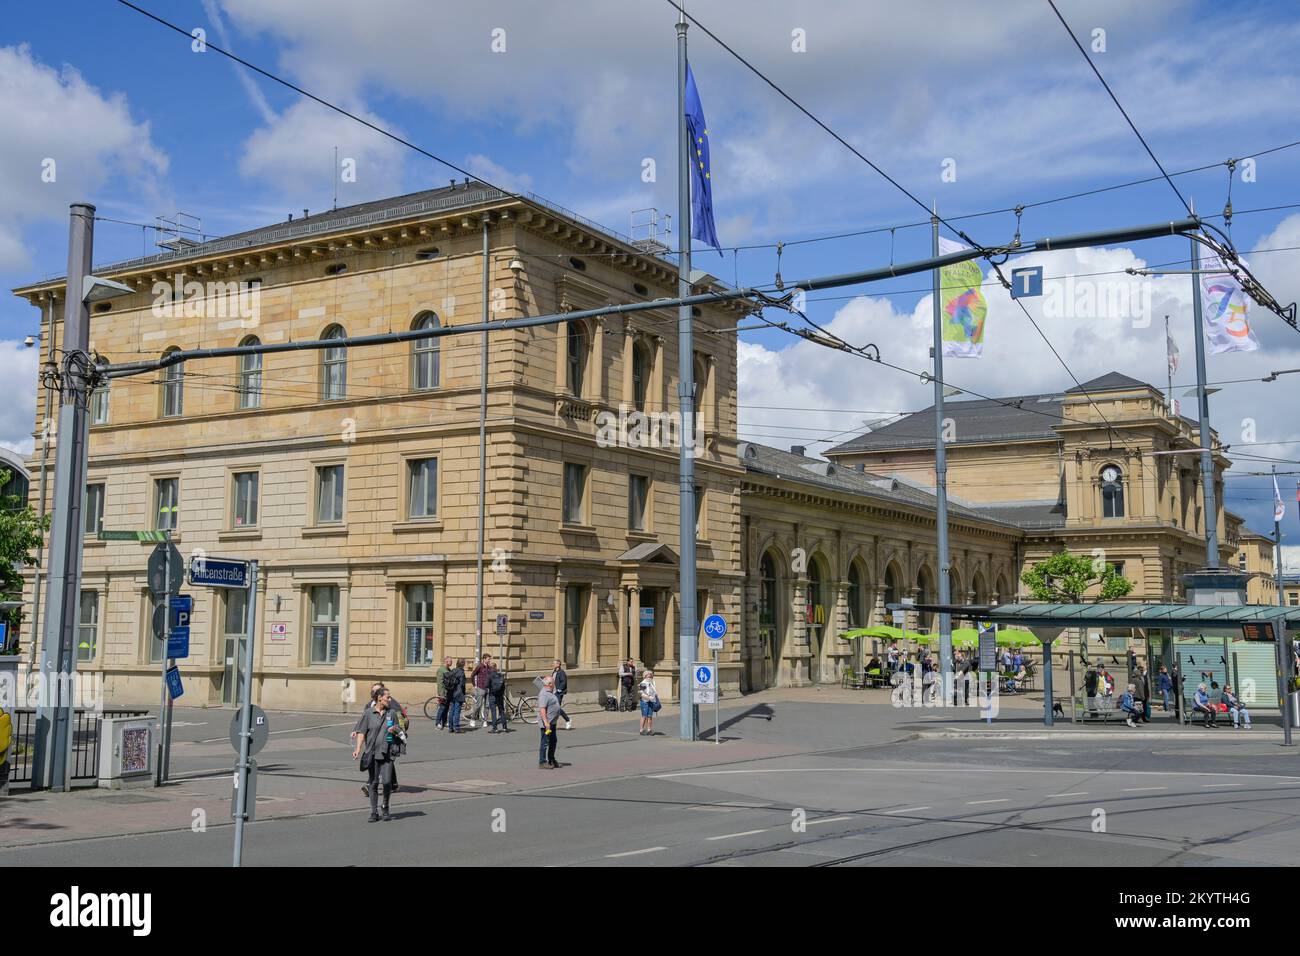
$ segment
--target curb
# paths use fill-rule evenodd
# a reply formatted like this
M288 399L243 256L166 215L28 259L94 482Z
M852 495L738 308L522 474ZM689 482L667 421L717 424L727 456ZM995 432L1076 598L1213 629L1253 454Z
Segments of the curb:
M1148 732L1126 733L1111 733L1092 731L1054 731L1050 730L1034 731L1015 730L999 731L964 730L954 728L941 731L921 731L915 736L921 739L963 739L1046 740L1060 742L1068 740L1113 740L1117 738L1154 741L1196 741L1225 739L1221 732L1154 733ZM1252 735L1252 739L1262 738L1272 740L1273 734Z

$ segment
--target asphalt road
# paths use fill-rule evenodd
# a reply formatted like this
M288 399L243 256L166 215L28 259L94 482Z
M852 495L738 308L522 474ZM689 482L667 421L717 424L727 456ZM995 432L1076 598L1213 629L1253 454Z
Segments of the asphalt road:
M1176 866L1289 864L1300 856L1300 764L1268 737L1227 733L1208 741L1171 733L1153 741L1126 738L1121 729L1104 739L999 740L911 739L896 742L917 720L879 707L790 700L730 709L716 759L698 756L710 744L639 738L629 720L593 724L562 735L559 772L535 769L535 729L500 738L479 733L433 739L401 771L411 786L394 797L392 822L368 824L354 766L341 753L351 721L317 715L276 715L279 738L263 755L265 785L258 792L350 793L340 807L260 820L247 828L245 865L697 865L790 866L831 865L1077 865ZM183 827L126 836L76 837L0 849L0 865L230 865L231 827L223 820L198 833ZM224 714L178 728L174 772L191 783L230 773ZM570 780L571 771L613 755L625 761L599 779ZM695 763L676 769L641 769L646 759L686 754ZM741 743L770 748L768 755L733 760ZM460 776L459 785L429 780Z

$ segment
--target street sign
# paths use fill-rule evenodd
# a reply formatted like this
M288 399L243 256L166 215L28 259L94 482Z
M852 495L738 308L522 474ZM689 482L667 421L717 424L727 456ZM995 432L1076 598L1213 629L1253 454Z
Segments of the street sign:
M509 620L508 615L502 614L496 616L496 631L498 635L506 635L508 632L508 626Z
M997 670L996 625L990 623L980 622L978 626L978 636L979 670L983 672L992 672Z
M895 609L891 612L893 624L896 626L901 626L906 624L906 611L901 609Z
M121 530L101 530L96 534L99 541L146 541L165 542L167 538L166 532L159 530L139 530L135 531Z
M1011 298L1034 297L1042 296L1043 270L1041 266L1012 269L1011 277Z
M161 601L165 596L178 592L183 580L184 562L175 545L165 541L156 545L148 560L147 578L149 588L155 600Z
M252 735L249 741L249 756L254 755L260 751L267 742L269 731L269 721L264 711L258 705L251 705L251 716L250 727ZM240 749L241 713L237 711L232 716L230 731L230 741L235 752L239 753Z
M247 588L249 565L243 560L208 557L193 557L189 567L189 579L191 584L213 587Z
M692 675L692 681L693 703L698 704L705 704L716 703L716 669L710 664L700 664L695 666Z
M544 620L544 611L537 610L529 611L529 620Z
M643 628L649 628L654 626L654 612L655 610L653 606L642 606L639 610L639 626Z
M703 623L703 631L708 640L708 649L713 650L721 650L724 645L724 638L728 631L727 623L721 615L714 614L708 616Z
M183 695L183 688L180 673L178 667L173 666L167 670L166 676L168 689L172 700L177 699Z
M186 626L169 629L166 656L171 659L184 659L189 657L190 637L190 628Z

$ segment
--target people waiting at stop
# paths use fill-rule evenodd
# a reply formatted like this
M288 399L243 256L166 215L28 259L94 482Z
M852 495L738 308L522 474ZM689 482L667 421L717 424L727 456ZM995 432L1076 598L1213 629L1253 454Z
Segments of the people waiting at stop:
M1193 698L1193 713L1205 713L1205 724L1209 727L1215 726L1217 722L1217 713L1215 708L1211 703L1206 683L1199 683Z
M1242 703L1240 699L1233 691L1230 685L1225 684L1221 694L1221 701L1227 708L1232 720L1234 729L1239 729L1243 721L1245 729L1251 729L1252 725L1249 713Z
M1130 727L1137 727L1135 720L1141 720L1143 713L1143 705L1135 696L1135 684L1128 684L1125 692L1121 698L1120 705L1122 710L1126 715L1125 723Z

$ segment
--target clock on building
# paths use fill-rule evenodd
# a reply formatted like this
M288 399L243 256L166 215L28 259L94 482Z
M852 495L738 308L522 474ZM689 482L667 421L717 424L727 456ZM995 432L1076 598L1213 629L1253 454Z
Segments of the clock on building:
M1101 476L1105 482L1111 483L1115 482L1119 479L1120 475L1119 469L1114 466L1108 466L1102 471Z

